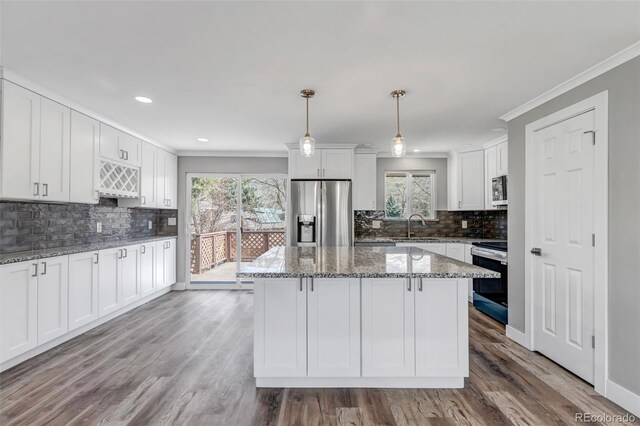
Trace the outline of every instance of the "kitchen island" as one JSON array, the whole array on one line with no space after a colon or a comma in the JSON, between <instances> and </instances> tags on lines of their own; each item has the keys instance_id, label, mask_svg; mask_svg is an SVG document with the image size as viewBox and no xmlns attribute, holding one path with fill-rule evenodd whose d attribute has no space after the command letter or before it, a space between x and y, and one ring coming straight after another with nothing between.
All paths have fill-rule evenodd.
<instances>
[{"instance_id":1,"label":"kitchen island","mask_svg":"<svg viewBox=\"0 0 640 426\"><path fill-rule=\"evenodd\" d=\"M254 278L254 372L257 387L352 387L453 388L462 387L468 374L468 313L467 288L469 279L499 277L497 273L414 247L275 247L238 271L238 278Z\"/></svg>"}]
</instances>

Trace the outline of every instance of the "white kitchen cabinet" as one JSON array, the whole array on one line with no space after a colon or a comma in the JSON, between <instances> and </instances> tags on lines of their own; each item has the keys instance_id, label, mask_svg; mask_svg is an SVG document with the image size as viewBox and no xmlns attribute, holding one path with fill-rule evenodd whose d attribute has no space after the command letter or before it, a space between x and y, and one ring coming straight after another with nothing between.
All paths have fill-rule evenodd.
<instances>
[{"instance_id":1,"label":"white kitchen cabinet","mask_svg":"<svg viewBox=\"0 0 640 426\"><path fill-rule=\"evenodd\" d=\"M406 377L415 375L414 309L414 289L409 279L403 278L384 278L370 279L362 279L362 377Z\"/></svg>"},{"instance_id":2,"label":"white kitchen cabinet","mask_svg":"<svg viewBox=\"0 0 640 426\"><path fill-rule=\"evenodd\" d=\"M308 313L308 377L355 377L360 376L360 280L356 278L314 278L307 281Z\"/></svg>"},{"instance_id":3,"label":"white kitchen cabinet","mask_svg":"<svg viewBox=\"0 0 640 426\"><path fill-rule=\"evenodd\" d=\"M38 296L37 261L9 264L0 266L0 362L3 362L36 347L38 343Z\"/></svg>"},{"instance_id":4,"label":"white kitchen cabinet","mask_svg":"<svg viewBox=\"0 0 640 426\"><path fill-rule=\"evenodd\" d=\"M501 176L508 175L508 142L506 141L501 143L496 146L496 176Z\"/></svg>"},{"instance_id":5,"label":"white kitchen cabinet","mask_svg":"<svg viewBox=\"0 0 640 426\"><path fill-rule=\"evenodd\" d=\"M377 163L376 154L372 153L355 153L354 170L352 191L353 207L354 210L376 210L376 201Z\"/></svg>"},{"instance_id":6,"label":"white kitchen cabinet","mask_svg":"<svg viewBox=\"0 0 640 426\"><path fill-rule=\"evenodd\" d=\"M40 129L40 164L39 181L41 185L41 200L50 201L69 202L70 137L70 120L71 110L67 107L43 97L41 98Z\"/></svg>"},{"instance_id":7,"label":"white kitchen cabinet","mask_svg":"<svg viewBox=\"0 0 640 426\"><path fill-rule=\"evenodd\" d=\"M461 243L446 243L446 256L464 262L465 260L465 245Z\"/></svg>"},{"instance_id":8,"label":"white kitchen cabinet","mask_svg":"<svg viewBox=\"0 0 640 426\"><path fill-rule=\"evenodd\" d=\"M70 161L69 170L69 201L75 203L83 203L96 204L99 200L99 137L100 125L98 121L75 111L71 111Z\"/></svg>"},{"instance_id":9,"label":"white kitchen cabinet","mask_svg":"<svg viewBox=\"0 0 640 426\"><path fill-rule=\"evenodd\" d=\"M145 243L140 245L140 251L139 255L140 263L140 295L143 297L155 291L156 287L155 276L156 272L155 267L157 259L156 258L156 245L155 241L150 243Z\"/></svg>"},{"instance_id":10,"label":"white kitchen cabinet","mask_svg":"<svg viewBox=\"0 0 640 426\"><path fill-rule=\"evenodd\" d=\"M157 170L158 162L158 148L151 144L143 142L141 152L140 192L139 199L140 207L156 207L157 204L156 181L158 174Z\"/></svg>"},{"instance_id":11,"label":"white kitchen cabinet","mask_svg":"<svg viewBox=\"0 0 640 426\"><path fill-rule=\"evenodd\" d=\"M484 155L483 151L472 151L458 154L458 210L484 210Z\"/></svg>"},{"instance_id":12,"label":"white kitchen cabinet","mask_svg":"<svg viewBox=\"0 0 640 426\"><path fill-rule=\"evenodd\" d=\"M155 180L156 184L156 206L159 208L166 208L177 209L177 156L161 149L157 149L157 175Z\"/></svg>"},{"instance_id":13,"label":"white kitchen cabinet","mask_svg":"<svg viewBox=\"0 0 640 426\"><path fill-rule=\"evenodd\" d=\"M286 377L307 376L307 280L296 278L283 278L281 279L255 279L254 284L254 373L255 377Z\"/></svg>"},{"instance_id":14,"label":"white kitchen cabinet","mask_svg":"<svg viewBox=\"0 0 640 426\"><path fill-rule=\"evenodd\" d=\"M38 326L38 344L40 345L65 334L68 330L68 255L43 259L39 261L38 274L38 288L37 292L38 296L37 322Z\"/></svg>"},{"instance_id":15,"label":"white kitchen cabinet","mask_svg":"<svg viewBox=\"0 0 640 426\"><path fill-rule=\"evenodd\" d=\"M176 239L169 239L156 242L156 263L155 267L156 273L155 281L157 290L158 289L166 287L176 283Z\"/></svg>"},{"instance_id":16,"label":"white kitchen cabinet","mask_svg":"<svg viewBox=\"0 0 640 426\"><path fill-rule=\"evenodd\" d=\"M404 242L402 243L396 243L396 247L415 247L423 249L435 253L446 256L446 243L424 243Z\"/></svg>"},{"instance_id":17,"label":"white kitchen cabinet","mask_svg":"<svg viewBox=\"0 0 640 426\"><path fill-rule=\"evenodd\" d=\"M40 194L39 174L40 164L39 160L40 150L40 109L41 97L37 94L2 79L3 91L2 128L1 161L2 165L0 169L1 193L2 198L17 199L38 199Z\"/></svg>"},{"instance_id":18,"label":"white kitchen cabinet","mask_svg":"<svg viewBox=\"0 0 640 426\"><path fill-rule=\"evenodd\" d=\"M415 294L415 354L416 376L435 377L457 377L468 376L468 336L467 279L424 279L416 278L413 286L418 288Z\"/></svg>"},{"instance_id":19,"label":"white kitchen cabinet","mask_svg":"<svg viewBox=\"0 0 640 426\"><path fill-rule=\"evenodd\" d=\"M99 273L98 282L99 308L99 316L101 317L118 309L122 306L121 281L119 277L120 264L119 260L122 255L122 251L120 248L104 249L99 252L99 260L98 269Z\"/></svg>"},{"instance_id":20,"label":"white kitchen cabinet","mask_svg":"<svg viewBox=\"0 0 640 426\"><path fill-rule=\"evenodd\" d=\"M492 205L492 179L497 176L497 147L494 145L484 150L484 154L485 158L484 162L485 172L485 210L494 210L498 208Z\"/></svg>"},{"instance_id":21,"label":"white kitchen cabinet","mask_svg":"<svg viewBox=\"0 0 640 426\"><path fill-rule=\"evenodd\" d=\"M322 168L322 156L319 149L317 147L316 150L311 157L305 157L301 155L299 149L289 149L288 170L289 178L296 179L306 179L321 178Z\"/></svg>"},{"instance_id":22,"label":"white kitchen cabinet","mask_svg":"<svg viewBox=\"0 0 640 426\"><path fill-rule=\"evenodd\" d=\"M139 257L140 245L134 245L132 246L127 246L122 248L122 254L119 260L119 278L121 281L120 287L122 290L122 305L125 306L136 301L140 298L140 274L139 265L140 267Z\"/></svg>"},{"instance_id":23,"label":"white kitchen cabinet","mask_svg":"<svg viewBox=\"0 0 640 426\"><path fill-rule=\"evenodd\" d=\"M322 168L321 177L324 179L353 179L354 157L354 153L353 149L345 149L323 148L319 150L322 158Z\"/></svg>"},{"instance_id":24,"label":"white kitchen cabinet","mask_svg":"<svg viewBox=\"0 0 640 426\"><path fill-rule=\"evenodd\" d=\"M117 129L100 122L100 156L106 159L115 161L132 166L140 166L140 161L141 141Z\"/></svg>"},{"instance_id":25,"label":"white kitchen cabinet","mask_svg":"<svg viewBox=\"0 0 640 426\"><path fill-rule=\"evenodd\" d=\"M69 255L69 279L68 300L69 298L68 314L69 332L79 327L98 319L98 272L99 252L84 252L75 254Z\"/></svg>"}]
</instances>

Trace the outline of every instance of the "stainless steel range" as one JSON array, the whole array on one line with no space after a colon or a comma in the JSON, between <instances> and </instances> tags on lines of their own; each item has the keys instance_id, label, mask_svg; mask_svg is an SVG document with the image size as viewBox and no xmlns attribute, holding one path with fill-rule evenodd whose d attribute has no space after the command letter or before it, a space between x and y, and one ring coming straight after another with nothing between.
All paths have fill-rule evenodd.
<instances>
[{"instance_id":1,"label":"stainless steel range","mask_svg":"<svg viewBox=\"0 0 640 426\"><path fill-rule=\"evenodd\" d=\"M503 324L507 324L508 318L508 263L507 242L479 242L473 244L471 251L473 258L473 264L488 269L501 273L501 278L481 278L473 279L473 288L474 292L473 301L473 305L479 310L485 313Z\"/></svg>"}]
</instances>

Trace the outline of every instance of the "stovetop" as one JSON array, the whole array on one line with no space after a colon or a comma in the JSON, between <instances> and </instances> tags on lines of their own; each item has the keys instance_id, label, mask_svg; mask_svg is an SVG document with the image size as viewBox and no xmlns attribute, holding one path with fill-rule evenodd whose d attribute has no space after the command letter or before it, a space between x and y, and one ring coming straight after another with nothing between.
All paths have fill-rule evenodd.
<instances>
[{"instance_id":1,"label":"stovetop","mask_svg":"<svg viewBox=\"0 0 640 426\"><path fill-rule=\"evenodd\" d=\"M475 246L506 252L507 252L507 242L495 242L488 241L484 242L477 242L471 243Z\"/></svg>"}]
</instances>

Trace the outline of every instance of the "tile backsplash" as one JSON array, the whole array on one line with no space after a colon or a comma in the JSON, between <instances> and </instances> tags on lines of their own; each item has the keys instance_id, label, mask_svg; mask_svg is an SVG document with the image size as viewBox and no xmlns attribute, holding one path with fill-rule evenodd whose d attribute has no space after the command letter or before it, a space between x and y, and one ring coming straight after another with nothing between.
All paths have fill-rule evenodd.
<instances>
[{"instance_id":1,"label":"tile backsplash","mask_svg":"<svg viewBox=\"0 0 640 426\"><path fill-rule=\"evenodd\" d=\"M168 218L177 218L177 210L159 209L138 209L118 207L116 199L101 198L97 205L81 204L55 204L27 202L0 201L0 254L5 254L53 248L74 246L98 242L105 242L152 236L168 236L177 235L177 226L168 226ZM102 233L97 233L97 222L102 222ZM152 221L152 229L148 229L148 222Z\"/></svg>"},{"instance_id":2,"label":"tile backsplash","mask_svg":"<svg viewBox=\"0 0 640 426\"><path fill-rule=\"evenodd\" d=\"M427 221L424 227L416 217L411 224L411 228L417 237L460 237L498 239L507 239L507 210L494 210L490 211L436 211L436 221ZM407 237L407 221L399 219L385 219L385 210L355 210L354 215L354 232L356 240L360 238L387 237ZM375 230L372 225L373 220L381 220L381 227ZM462 220L467 220L467 229L462 229Z\"/></svg>"}]
</instances>

